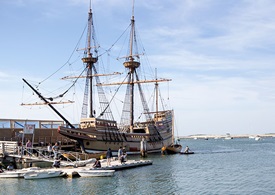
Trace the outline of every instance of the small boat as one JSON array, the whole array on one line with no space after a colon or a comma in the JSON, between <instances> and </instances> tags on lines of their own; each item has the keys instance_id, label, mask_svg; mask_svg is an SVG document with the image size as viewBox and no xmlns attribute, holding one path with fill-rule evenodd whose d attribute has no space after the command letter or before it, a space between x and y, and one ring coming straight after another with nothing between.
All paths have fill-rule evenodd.
<instances>
[{"instance_id":1,"label":"small boat","mask_svg":"<svg viewBox=\"0 0 275 195\"><path fill-rule=\"evenodd\" d=\"M5 171L1 173L0 174L0 178L22 178L24 174L22 171L18 171L16 170L14 171Z\"/></svg>"},{"instance_id":2,"label":"small boat","mask_svg":"<svg viewBox=\"0 0 275 195\"><path fill-rule=\"evenodd\" d=\"M1 173L0 174L0 178L23 178L26 173L31 173L35 171L41 169L38 167L32 167L30 168L18 169L17 171L17 169L10 171L5 171Z\"/></svg>"},{"instance_id":3,"label":"small boat","mask_svg":"<svg viewBox=\"0 0 275 195\"><path fill-rule=\"evenodd\" d=\"M180 154L186 155L193 154L195 153L190 151L188 152L180 152Z\"/></svg>"},{"instance_id":4,"label":"small boat","mask_svg":"<svg viewBox=\"0 0 275 195\"><path fill-rule=\"evenodd\" d=\"M226 133L226 135L224 139L227 140L233 139L233 137L231 137L230 133Z\"/></svg>"},{"instance_id":5,"label":"small boat","mask_svg":"<svg viewBox=\"0 0 275 195\"><path fill-rule=\"evenodd\" d=\"M72 161L79 160L85 160L93 158L98 158L102 159L106 158L106 152L92 153L73 153L69 152L71 153L63 153L62 156L63 156L67 159L74 160Z\"/></svg>"},{"instance_id":6,"label":"small boat","mask_svg":"<svg viewBox=\"0 0 275 195\"><path fill-rule=\"evenodd\" d=\"M258 134L255 138L256 142L257 141L261 140L261 138Z\"/></svg>"},{"instance_id":7,"label":"small boat","mask_svg":"<svg viewBox=\"0 0 275 195\"><path fill-rule=\"evenodd\" d=\"M81 160L71 161L72 160L66 161L61 161L60 163L60 167L72 166L75 167L82 167L95 162L95 159L93 158L85 160Z\"/></svg>"},{"instance_id":8,"label":"small boat","mask_svg":"<svg viewBox=\"0 0 275 195\"><path fill-rule=\"evenodd\" d=\"M85 169L78 171L78 174L82 177L104 177L113 176L115 171L116 170L104 170L88 169Z\"/></svg>"},{"instance_id":9,"label":"small boat","mask_svg":"<svg viewBox=\"0 0 275 195\"><path fill-rule=\"evenodd\" d=\"M162 149L162 153L167 154L174 154L178 153L182 150L182 146L179 144L172 144L166 147L163 147Z\"/></svg>"},{"instance_id":10,"label":"small boat","mask_svg":"<svg viewBox=\"0 0 275 195\"><path fill-rule=\"evenodd\" d=\"M35 171L28 173L24 174L24 178L28 180L33 179L41 179L50 178L61 177L65 175L66 173L63 172L59 170L55 170L51 169L52 170L47 170Z\"/></svg>"},{"instance_id":11,"label":"small boat","mask_svg":"<svg viewBox=\"0 0 275 195\"><path fill-rule=\"evenodd\" d=\"M73 164L73 166L78 167L86 166L87 165L91 163L94 163L95 161L95 159L94 158L90 159L77 161L76 160ZM62 166L62 163L61 164Z\"/></svg>"}]
</instances>

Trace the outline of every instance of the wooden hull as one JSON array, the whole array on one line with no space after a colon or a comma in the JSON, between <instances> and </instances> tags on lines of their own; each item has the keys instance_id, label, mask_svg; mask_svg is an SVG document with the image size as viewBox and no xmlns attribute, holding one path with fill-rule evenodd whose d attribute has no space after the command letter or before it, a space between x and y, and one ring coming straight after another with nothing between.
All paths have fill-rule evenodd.
<instances>
[{"instance_id":1,"label":"wooden hull","mask_svg":"<svg viewBox=\"0 0 275 195\"><path fill-rule=\"evenodd\" d=\"M170 145L166 147L165 147L162 149L163 153L168 154L176 154L181 152L182 148L182 146L178 144L172 144L174 145Z\"/></svg>"},{"instance_id":2,"label":"wooden hull","mask_svg":"<svg viewBox=\"0 0 275 195\"><path fill-rule=\"evenodd\" d=\"M116 156L116 153L120 147L125 147L127 154L139 154L141 149L141 141L144 140L146 144L146 149L148 153L160 152L162 147L165 145L171 145L173 140L172 117L172 113L170 110L165 116L165 120L161 120L145 124L143 129L141 129L145 131L141 133L129 133L123 132L113 127L111 128L96 128L98 127L78 128L74 129L66 127L60 126L58 131L62 135L78 141L83 152L88 153L107 151L110 147Z\"/></svg>"},{"instance_id":3,"label":"wooden hull","mask_svg":"<svg viewBox=\"0 0 275 195\"><path fill-rule=\"evenodd\" d=\"M131 154L140 153L140 148L141 142L143 137L148 137L148 140L149 140L151 136L146 134L132 134L132 136L126 136L128 141L124 140L120 140L90 139L89 136L80 138L69 134L70 133L64 133L65 129L61 134L70 138L78 141L80 145L82 145L83 148L85 153L90 153L106 151L110 148L112 149L110 150L117 152L120 147L125 147L128 154ZM160 152L163 145L167 145L171 144L172 140L172 133L168 133L164 134L163 139L157 139L153 141L148 141L147 142L147 153ZM95 132L94 134L92 132L87 135L93 135L95 134L99 135L102 133Z\"/></svg>"}]
</instances>

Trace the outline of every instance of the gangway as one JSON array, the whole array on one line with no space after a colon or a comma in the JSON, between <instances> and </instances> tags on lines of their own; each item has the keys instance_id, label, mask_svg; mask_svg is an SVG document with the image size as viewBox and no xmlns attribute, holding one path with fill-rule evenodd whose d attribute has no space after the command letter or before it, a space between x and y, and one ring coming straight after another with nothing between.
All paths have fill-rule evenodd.
<instances>
[{"instance_id":1,"label":"gangway","mask_svg":"<svg viewBox=\"0 0 275 195\"><path fill-rule=\"evenodd\" d=\"M50 155L45 155L45 149L31 148L27 148L23 146L18 146L17 142L5 141L1 141L0 144L0 154L3 156L8 157L13 157L23 161L31 160L32 161L51 162L53 163L55 159ZM60 163L61 166L73 166L75 167L84 166L89 163L91 163L95 161L95 159L93 159L81 160L76 158L76 161L72 161L72 160L63 156L62 155L62 151L60 151L59 154L60 158L62 156L62 158L67 160L61 160Z\"/></svg>"}]
</instances>

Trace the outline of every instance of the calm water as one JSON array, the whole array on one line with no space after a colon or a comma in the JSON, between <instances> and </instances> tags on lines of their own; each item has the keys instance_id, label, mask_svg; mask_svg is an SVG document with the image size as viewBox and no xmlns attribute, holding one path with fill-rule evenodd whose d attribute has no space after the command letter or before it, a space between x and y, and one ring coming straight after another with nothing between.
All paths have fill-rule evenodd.
<instances>
[{"instance_id":1,"label":"calm water","mask_svg":"<svg viewBox=\"0 0 275 195\"><path fill-rule=\"evenodd\" d=\"M268 138L258 141L248 139L241 139L225 140L221 139L197 140L180 140L183 146L187 145L196 153L193 155L174 155L162 156L161 154L149 155L148 159L153 160L153 165L120 171L116 172L114 177L108 178L75 178L71 179L61 178L38 180L10 179L0 179L0 194L76 194L223 194L250 194L260 195L265 194L275 194L275 138ZM138 159L138 157L129 157L134 158Z\"/></svg>"}]
</instances>

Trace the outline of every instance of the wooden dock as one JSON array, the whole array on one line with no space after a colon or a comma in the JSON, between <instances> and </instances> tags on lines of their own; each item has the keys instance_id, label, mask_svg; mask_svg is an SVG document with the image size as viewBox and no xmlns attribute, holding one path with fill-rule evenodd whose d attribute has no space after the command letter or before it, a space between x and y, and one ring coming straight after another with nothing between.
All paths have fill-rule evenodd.
<instances>
[{"instance_id":1,"label":"wooden dock","mask_svg":"<svg viewBox=\"0 0 275 195\"><path fill-rule=\"evenodd\" d=\"M82 160L73 161L69 159L64 160L64 159L60 161L61 168L57 168L68 175L68 177L72 177L79 176L77 171L84 169L107 170L122 170L126 169L139 167L144 166L151 165L153 164L152 160L127 160L126 162L122 163L116 158L112 158L110 166L107 166L107 160L105 159L100 160L101 162L101 168L96 168L96 169L92 167L96 160L97 159L93 158L92 159ZM21 147L17 147L17 142L0 142L1 149L0 147L0 153L6 157L11 157L9 158L18 159L15 161L29 162L27 163L38 162L49 162L53 163L54 161L53 157L47 156L48 155L43 155L43 152L39 152L35 155L31 153L28 153L26 149ZM22 151L23 148L23 153Z\"/></svg>"},{"instance_id":2,"label":"wooden dock","mask_svg":"<svg viewBox=\"0 0 275 195\"><path fill-rule=\"evenodd\" d=\"M50 142L53 146L57 141L62 147L70 147L72 148L77 147L77 143L73 140L72 140L67 137L61 135L57 132L58 127L64 125L64 121L56 120L37 120L15 119L2 119L1 117L0 122L0 141L16 141L21 144L22 140L25 144L29 139L33 142L33 146L47 146ZM24 129L25 125L35 125L34 134L24 134Z\"/></svg>"}]
</instances>

